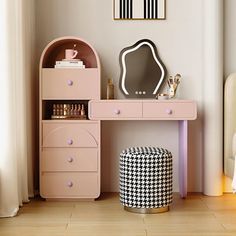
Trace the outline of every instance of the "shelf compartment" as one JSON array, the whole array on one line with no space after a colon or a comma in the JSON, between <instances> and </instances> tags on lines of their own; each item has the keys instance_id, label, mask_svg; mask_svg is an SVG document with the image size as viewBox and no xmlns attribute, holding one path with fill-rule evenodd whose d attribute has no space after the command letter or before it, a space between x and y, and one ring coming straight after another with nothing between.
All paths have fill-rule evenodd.
<instances>
[{"instance_id":1,"label":"shelf compartment","mask_svg":"<svg viewBox=\"0 0 236 236\"><path fill-rule=\"evenodd\" d=\"M64 38L62 39L54 42L50 45L48 47L41 62L42 64L42 68L54 68L55 63L56 61L60 61L65 58L65 50L68 49L73 49L73 48L76 43L76 50L78 50L78 54L77 58L81 59L84 63L87 69L88 68L98 68L98 59L92 47L85 42L81 40L73 38Z\"/></svg>"},{"instance_id":2,"label":"shelf compartment","mask_svg":"<svg viewBox=\"0 0 236 236\"><path fill-rule=\"evenodd\" d=\"M51 120L49 119L58 120L87 120L88 118L88 100L43 100L42 103L42 120ZM84 111L85 113L84 115L80 113L79 112L78 108L79 108L80 105L80 108L84 107Z\"/></svg>"}]
</instances>

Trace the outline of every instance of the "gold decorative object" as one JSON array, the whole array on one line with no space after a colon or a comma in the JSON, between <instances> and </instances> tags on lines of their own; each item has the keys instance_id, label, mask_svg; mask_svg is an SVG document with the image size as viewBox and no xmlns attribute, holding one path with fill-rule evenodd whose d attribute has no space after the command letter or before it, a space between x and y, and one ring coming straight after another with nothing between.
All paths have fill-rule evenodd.
<instances>
[{"instance_id":1,"label":"gold decorative object","mask_svg":"<svg viewBox=\"0 0 236 236\"><path fill-rule=\"evenodd\" d=\"M156 97L156 99L161 100L165 100L169 99L169 95L168 94L160 93L162 94L158 94Z\"/></svg>"},{"instance_id":2,"label":"gold decorative object","mask_svg":"<svg viewBox=\"0 0 236 236\"><path fill-rule=\"evenodd\" d=\"M169 98L174 98L176 96L176 92L181 79L181 75L180 74L176 74L174 78L171 75L167 81L169 88Z\"/></svg>"},{"instance_id":3,"label":"gold decorative object","mask_svg":"<svg viewBox=\"0 0 236 236\"><path fill-rule=\"evenodd\" d=\"M112 79L108 79L107 88L107 99L114 99L114 83L113 85Z\"/></svg>"},{"instance_id":4,"label":"gold decorative object","mask_svg":"<svg viewBox=\"0 0 236 236\"><path fill-rule=\"evenodd\" d=\"M87 118L86 112L84 104L75 103L73 104L53 104L52 111L51 119L87 119Z\"/></svg>"}]
</instances>

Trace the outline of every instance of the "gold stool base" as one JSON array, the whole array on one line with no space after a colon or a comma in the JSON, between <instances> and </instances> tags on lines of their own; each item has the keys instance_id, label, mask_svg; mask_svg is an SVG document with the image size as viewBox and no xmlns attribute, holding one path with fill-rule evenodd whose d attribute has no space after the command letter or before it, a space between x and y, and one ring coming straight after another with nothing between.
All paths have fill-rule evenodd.
<instances>
[{"instance_id":1,"label":"gold stool base","mask_svg":"<svg viewBox=\"0 0 236 236\"><path fill-rule=\"evenodd\" d=\"M124 210L134 213L145 214L150 214L163 213L169 211L169 206L158 208L133 208L125 206L124 205Z\"/></svg>"}]
</instances>

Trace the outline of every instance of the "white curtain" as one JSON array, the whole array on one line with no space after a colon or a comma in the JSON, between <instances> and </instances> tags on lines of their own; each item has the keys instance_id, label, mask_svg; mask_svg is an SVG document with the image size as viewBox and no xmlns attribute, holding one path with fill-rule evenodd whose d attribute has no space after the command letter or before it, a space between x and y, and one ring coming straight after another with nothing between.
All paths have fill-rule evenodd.
<instances>
[{"instance_id":1,"label":"white curtain","mask_svg":"<svg viewBox=\"0 0 236 236\"><path fill-rule=\"evenodd\" d=\"M0 30L1 34L0 39L0 217L8 217L16 215L20 206L25 202L29 202L29 197L33 195L33 160L35 148L34 147L34 123L32 119L34 108L34 99L32 90L33 86L34 62L33 58L34 54L34 0L0 0Z\"/></svg>"}]
</instances>

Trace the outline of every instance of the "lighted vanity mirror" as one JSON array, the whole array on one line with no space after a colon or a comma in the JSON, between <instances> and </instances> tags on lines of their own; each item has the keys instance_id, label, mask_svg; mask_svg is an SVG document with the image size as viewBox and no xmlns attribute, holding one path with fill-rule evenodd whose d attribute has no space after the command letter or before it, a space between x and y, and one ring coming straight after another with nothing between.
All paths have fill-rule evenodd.
<instances>
[{"instance_id":1,"label":"lighted vanity mirror","mask_svg":"<svg viewBox=\"0 0 236 236\"><path fill-rule=\"evenodd\" d=\"M120 80L120 88L126 98L155 98L158 93L160 93L160 90L165 80L167 72L165 67L158 55L158 53L155 45L152 41L147 39L143 39L131 46L123 49L120 54L119 59L121 69Z\"/></svg>"}]
</instances>

